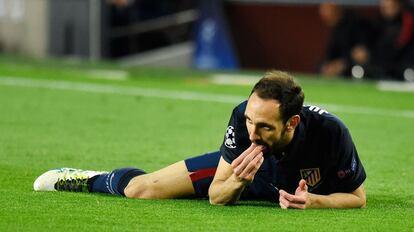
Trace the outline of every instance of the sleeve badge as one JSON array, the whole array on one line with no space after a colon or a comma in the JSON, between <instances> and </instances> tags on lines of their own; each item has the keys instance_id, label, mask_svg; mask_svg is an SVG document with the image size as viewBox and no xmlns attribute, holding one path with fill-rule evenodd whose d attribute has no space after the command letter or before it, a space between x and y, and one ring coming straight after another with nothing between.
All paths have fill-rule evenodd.
<instances>
[{"instance_id":1,"label":"sleeve badge","mask_svg":"<svg viewBox=\"0 0 414 232\"><path fill-rule=\"evenodd\" d=\"M232 126L228 126L227 130L226 131L224 143L225 146L232 149L236 148L235 133L235 128Z\"/></svg>"}]
</instances>

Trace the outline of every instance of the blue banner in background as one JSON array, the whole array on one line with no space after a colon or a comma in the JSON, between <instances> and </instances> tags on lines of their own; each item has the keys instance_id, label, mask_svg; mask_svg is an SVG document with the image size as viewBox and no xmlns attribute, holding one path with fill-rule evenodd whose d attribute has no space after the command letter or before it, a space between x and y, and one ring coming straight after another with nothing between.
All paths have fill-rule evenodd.
<instances>
[{"instance_id":1,"label":"blue banner in background","mask_svg":"<svg viewBox=\"0 0 414 232\"><path fill-rule=\"evenodd\" d=\"M199 18L196 27L196 46L193 61L195 68L204 69L235 69L239 68L238 60L234 50L234 48L223 10L223 4L222 0L199 0Z\"/></svg>"}]
</instances>

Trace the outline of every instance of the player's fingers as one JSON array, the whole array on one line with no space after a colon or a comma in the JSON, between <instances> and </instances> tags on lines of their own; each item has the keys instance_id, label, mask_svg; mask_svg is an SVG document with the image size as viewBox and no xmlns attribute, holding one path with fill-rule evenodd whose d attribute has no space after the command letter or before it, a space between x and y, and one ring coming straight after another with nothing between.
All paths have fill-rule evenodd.
<instances>
[{"instance_id":1,"label":"player's fingers","mask_svg":"<svg viewBox=\"0 0 414 232\"><path fill-rule=\"evenodd\" d=\"M258 168L255 168L249 172L244 172L239 175L240 178L247 181L253 181L254 177L259 169L261 164L256 167Z\"/></svg>"},{"instance_id":2,"label":"player's fingers","mask_svg":"<svg viewBox=\"0 0 414 232\"><path fill-rule=\"evenodd\" d=\"M281 189L280 191L279 189L279 193L280 197L282 197L286 194L284 193L288 193L286 191Z\"/></svg>"},{"instance_id":3,"label":"player's fingers","mask_svg":"<svg viewBox=\"0 0 414 232\"><path fill-rule=\"evenodd\" d=\"M238 164L234 169L233 167L235 175L240 175L245 169L248 164L254 159L256 155L255 150L254 150L246 156L245 157L242 161L242 162Z\"/></svg>"},{"instance_id":4,"label":"player's fingers","mask_svg":"<svg viewBox=\"0 0 414 232\"><path fill-rule=\"evenodd\" d=\"M280 202L279 203L280 207L283 209L287 209L289 208Z\"/></svg>"},{"instance_id":5,"label":"player's fingers","mask_svg":"<svg viewBox=\"0 0 414 232\"><path fill-rule=\"evenodd\" d=\"M261 157L258 161L255 166L251 171L240 175L243 179L251 181L253 181L254 177L262 164L264 160L263 156L261 156Z\"/></svg>"},{"instance_id":6,"label":"player's fingers","mask_svg":"<svg viewBox=\"0 0 414 232\"><path fill-rule=\"evenodd\" d=\"M249 167L250 170L249 175L252 175L253 178L257 172L260 168L264 160L264 155L265 154L261 153L259 155L255 157L254 161L251 163L252 167L252 168Z\"/></svg>"},{"instance_id":7,"label":"player's fingers","mask_svg":"<svg viewBox=\"0 0 414 232\"><path fill-rule=\"evenodd\" d=\"M287 209L289 208L289 204L290 204L286 199L281 196L279 198L279 205L280 205L282 209Z\"/></svg>"},{"instance_id":8,"label":"player's fingers","mask_svg":"<svg viewBox=\"0 0 414 232\"><path fill-rule=\"evenodd\" d=\"M236 175L240 175L252 161L255 157L261 153L262 153L263 147L264 146L256 146L251 153L246 155L246 156L243 160L238 166L234 168L234 172Z\"/></svg>"},{"instance_id":9,"label":"player's fingers","mask_svg":"<svg viewBox=\"0 0 414 232\"><path fill-rule=\"evenodd\" d=\"M283 190L282 190L278 193L290 202L293 203L300 204L304 204L306 203L306 199L303 197L290 194Z\"/></svg>"},{"instance_id":10,"label":"player's fingers","mask_svg":"<svg viewBox=\"0 0 414 232\"><path fill-rule=\"evenodd\" d=\"M260 167L263 161L262 162L263 157L263 153L261 151L243 170L240 174L241 177L245 177L246 179L250 178L252 179L256 173L257 171Z\"/></svg>"},{"instance_id":11,"label":"player's fingers","mask_svg":"<svg viewBox=\"0 0 414 232\"><path fill-rule=\"evenodd\" d=\"M231 164L233 168L235 168L243 161L245 157L253 151L257 145L253 143L252 143L249 148L244 151L241 155L234 160L233 161Z\"/></svg>"},{"instance_id":12,"label":"player's fingers","mask_svg":"<svg viewBox=\"0 0 414 232\"><path fill-rule=\"evenodd\" d=\"M301 179L299 183L299 186L302 191L307 191L308 189L306 182L304 179Z\"/></svg>"},{"instance_id":13,"label":"player's fingers","mask_svg":"<svg viewBox=\"0 0 414 232\"><path fill-rule=\"evenodd\" d=\"M279 203L281 207L281 208L285 209L289 208L300 209L305 209L305 204L295 203L294 203L290 201L286 198L285 197L282 193L279 198Z\"/></svg>"}]
</instances>

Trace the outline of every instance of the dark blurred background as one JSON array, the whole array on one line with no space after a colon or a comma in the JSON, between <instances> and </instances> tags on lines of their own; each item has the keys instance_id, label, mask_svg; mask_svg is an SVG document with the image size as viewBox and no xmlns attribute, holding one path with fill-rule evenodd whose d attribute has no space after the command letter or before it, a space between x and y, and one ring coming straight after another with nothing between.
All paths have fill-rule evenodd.
<instances>
[{"instance_id":1,"label":"dark blurred background","mask_svg":"<svg viewBox=\"0 0 414 232\"><path fill-rule=\"evenodd\" d=\"M296 72L309 73L320 73L327 78L388 79L403 81L414 81L414 20L411 1L399 0L322 1L312 0L293 0L289 1L277 0L212 0L11 0L0 0L0 51L39 58L48 57L59 57L94 60L111 60L127 65L140 65L186 67L201 69L279 69Z\"/></svg>"}]
</instances>

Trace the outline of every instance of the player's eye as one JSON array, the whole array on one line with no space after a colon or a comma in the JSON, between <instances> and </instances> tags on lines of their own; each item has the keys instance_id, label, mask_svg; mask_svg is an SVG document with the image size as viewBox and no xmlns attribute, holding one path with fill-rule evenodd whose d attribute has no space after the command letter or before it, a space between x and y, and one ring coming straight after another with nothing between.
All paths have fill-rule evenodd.
<instances>
[{"instance_id":1,"label":"player's eye","mask_svg":"<svg viewBox=\"0 0 414 232\"><path fill-rule=\"evenodd\" d=\"M273 127L264 125L265 126L260 127L264 130L267 131L272 131L274 128Z\"/></svg>"}]
</instances>

